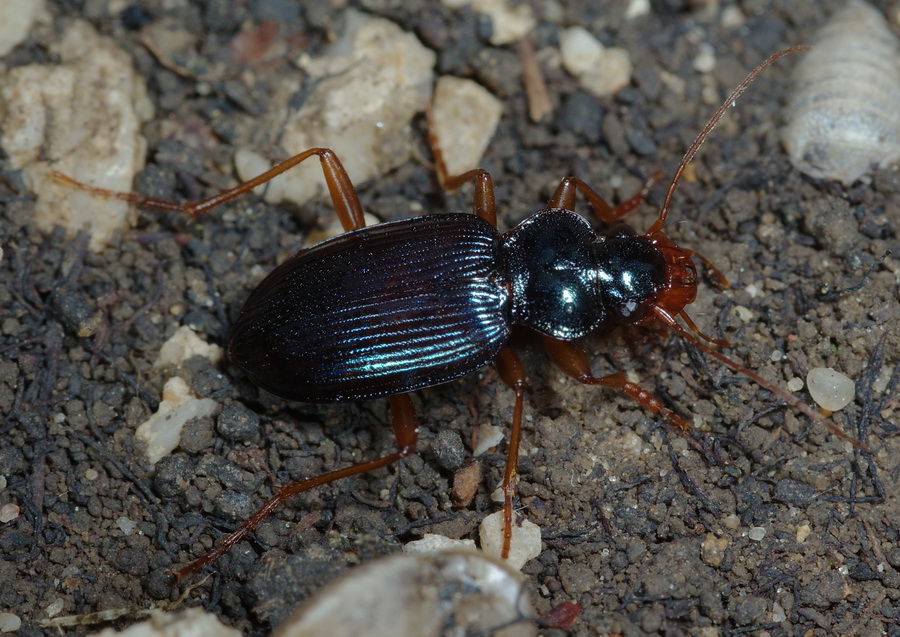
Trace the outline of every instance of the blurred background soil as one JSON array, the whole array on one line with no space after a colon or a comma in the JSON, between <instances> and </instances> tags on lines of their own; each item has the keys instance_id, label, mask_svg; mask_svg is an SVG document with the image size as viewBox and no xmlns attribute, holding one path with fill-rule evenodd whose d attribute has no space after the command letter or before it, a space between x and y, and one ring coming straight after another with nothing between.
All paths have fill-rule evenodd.
<instances>
[{"instance_id":1,"label":"blurred background soil","mask_svg":"<svg viewBox=\"0 0 900 637\"><path fill-rule=\"evenodd\" d=\"M704 332L731 340L731 356L782 387L818 366L838 368L856 381L857 398L833 419L872 450L858 450L672 336L653 330L602 330L585 341L597 373L624 370L695 426L695 443L669 433L645 410L617 392L579 386L552 367L532 335L513 339L530 373L519 494L525 516L542 527L545 551L524 567L539 615L568 600L583 605L571 635L628 634L900 635L900 457L897 434L898 297L896 255L863 276L889 248L897 255L900 173L888 169L849 189L810 180L792 168L779 142L780 115L796 59L786 58L764 72L713 133L675 197L666 232L711 260L733 284L720 292L705 279L689 312ZM40 624L49 617L118 609L135 612L179 599L166 570L201 555L279 485L393 449L385 400L329 406L290 403L259 392L231 365L194 357L180 373L197 394L237 408L250 422L248 440L230 440L215 416L190 423L182 446L152 470L133 432L156 410L167 375L151 368L162 343L182 324L221 346L247 293L315 228L332 223L331 204L271 205L252 195L200 219L141 210L135 227L96 255L61 231L40 234L26 224L32 203L13 170L0 178L0 319L0 504L17 504L22 514L0 526L0 610L21 617L20 636L58 632ZM627 222L642 232L654 221L669 175L714 110L747 72L775 50L803 43L840 3L806 0L651 0L649 14L628 19L626 2L529 2L538 22L531 34L553 109L537 123L529 119L517 47L490 45L491 21L468 7L451 9L434 0L296 3L278 0L49 1L53 28L27 40L3 60L6 66L53 62L47 43L76 18L85 19L129 54L148 87L156 117L145 125L148 163L135 188L153 196L180 199L207 196L235 183L230 159L240 146L280 160L279 131L266 118L269 94L300 72L290 60L302 52L315 55L341 31L348 6L392 20L436 51L438 72L474 79L502 101L504 114L480 164L493 175L502 229L511 227L542 207L563 176L578 175L613 203L628 197L657 169L666 175ZM279 509L253 536L217 561L182 605L202 605L245 634L266 634L299 603L349 567L391 554L426 532L473 538L480 519L498 508L489 498L501 477L505 444L484 458L485 476L472 504L460 510L449 501L455 454L468 462L473 428L482 423L506 426L512 417L513 393L488 371L415 395L422 424L419 455L397 466L305 493ZM471 207L471 188L446 196L434 178L423 115L413 122L419 157L381 178L357 185L364 207L382 220ZM581 24L608 45L626 48L634 68L631 84L613 97L598 98L583 89L557 62L560 30ZM141 30L162 19L188 26L197 39L192 65L161 59L142 44ZM238 34L267 20L278 25L269 38L288 52L262 65L233 59ZM86 300L105 327L92 337L78 337L58 296L62 289ZM695 60L712 52L714 65L700 73ZM65 631L85 635L101 626L82 626ZM134 615L111 622L123 628Z\"/></svg>"}]
</instances>

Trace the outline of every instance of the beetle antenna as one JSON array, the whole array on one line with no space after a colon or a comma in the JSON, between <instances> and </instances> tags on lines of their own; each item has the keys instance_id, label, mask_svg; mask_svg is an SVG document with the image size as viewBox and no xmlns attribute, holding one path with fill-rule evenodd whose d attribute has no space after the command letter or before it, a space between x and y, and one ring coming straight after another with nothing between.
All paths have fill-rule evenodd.
<instances>
[{"instance_id":1,"label":"beetle antenna","mask_svg":"<svg viewBox=\"0 0 900 637\"><path fill-rule=\"evenodd\" d=\"M661 230L664 225L672 198L682 175L688 165L713 129L729 107L735 104L736 100L749 86L756 78L762 70L769 66L782 56L799 51L810 50L810 46L795 46L775 53L768 58L758 66L736 87L725 101L717 110L710 120L698 135L683 157L669 186L657 220L650 228L647 235Z\"/></svg>"},{"instance_id":2,"label":"beetle antenna","mask_svg":"<svg viewBox=\"0 0 900 637\"><path fill-rule=\"evenodd\" d=\"M866 451L871 451L865 444L847 434L831 421L812 409L796 397L725 355L713 349L701 341L697 336L677 322L673 316L661 308L656 307L655 312L658 318L697 348L739 373L749 378L765 389L771 392L808 417L822 424L840 438L849 442L859 449ZM683 311L678 314L690 325L693 324Z\"/></svg>"}]
</instances>

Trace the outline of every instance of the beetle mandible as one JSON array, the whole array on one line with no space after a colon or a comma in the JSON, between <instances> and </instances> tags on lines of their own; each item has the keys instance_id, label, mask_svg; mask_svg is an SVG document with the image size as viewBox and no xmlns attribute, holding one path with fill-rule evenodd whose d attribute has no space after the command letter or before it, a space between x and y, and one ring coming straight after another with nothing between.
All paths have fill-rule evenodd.
<instances>
[{"instance_id":1,"label":"beetle mandible","mask_svg":"<svg viewBox=\"0 0 900 637\"><path fill-rule=\"evenodd\" d=\"M176 572L179 579L215 559L257 526L282 501L315 487L391 464L415 452L419 424L408 392L452 381L494 362L504 383L516 392L502 487L504 524L502 556L507 557L511 543L517 462L525 395L525 369L507 342L514 325L538 331L553 363L580 383L617 388L682 431L690 429L683 419L621 373L594 377L586 354L573 341L603 326L664 323L696 347L759 384L843 438L860 444L793 396L703 342L727 347L728 343L704 335L683 309L697 298L697 272L692 257L702 260L722 288L728 282L704 257L671 241L662 231L680 176L721 117L762 70L784 55L807 47L795 47L773 54L749 74L718 109L685 154L670 182L658 217L644 235L617 221L644 200L653 177L637 195L613 208L582 179L563 178L546 207L504 234L498 233L492 179L482 168L447 177L436 147L439 178L447 190L474 181L474 213L434 214L365 227L359 198L336 154L325 147L306 150L255 178L205 200L181 203L98 189L57 174L58 178L93 193L124 199L145 207L183 212L195 217L247 192L311 157L319 157L331 200L346 233L300 251L272 271L250 295L233 326L227 354L258 386L284 398L307 402L348 402L388 396L397 449L393 453L285 486L218 546ZM597 236L587 220L573 212L577 193L585 197L598 217L612 228L605 236Z\"/></svg>"}]
</instances>

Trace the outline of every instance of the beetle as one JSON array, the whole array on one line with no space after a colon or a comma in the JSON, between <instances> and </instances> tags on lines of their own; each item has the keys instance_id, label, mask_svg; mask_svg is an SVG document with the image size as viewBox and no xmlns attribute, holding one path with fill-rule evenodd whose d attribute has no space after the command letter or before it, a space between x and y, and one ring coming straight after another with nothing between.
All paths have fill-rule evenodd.
<instances>
[{"instance_id":1,"label":"beetle","mask_svg":"<svg viewBox=\"0 0 900 637\"><path fill-rule=\"evenodd\" d=\"M510 552L518 451L524 406L525 376L522 364L507 342L513 328L521 325L539 333L552 362L580 383L618 388L680 430L688 431L687 423L646 390L617 373L597 378L576 339L607 326L663 323L704 352L759 384L845 439L860 444L791 395L703 342L728 347L727 341L705 336L684 310L697 296L698 278L693 256L703 262L721 288L728 282L704 257L675 243L662 232L671 201L684 170L721 117L762 70L782 56L807 47L796 47L775 53L751 72L714 114L683 157L669 185L657 219L644 235L617 221L644 200L654 177L633 197L613 208L585 182L572 176L562 180L545 208L505 233L498 232L492 180L481 168L448 177L435 147L439 178L446 190L474 182L474 213L433 214L365 227L359 198L337 155L326 147L306 150L255 178L205 200L180 203L94 188L61 175L56 177L80 188L147 207L199 215L258 186L307 159L317 157L344 234L299 251L265 277L243 305L228 343L228 355L256 385L283 398L307 402L346 402L388 397L397 448L393 453L283 487L221 544L176 572L179 579L213 560L252 530L282 501L311 488L391 464L415 452L419 423L408 393L457 379L494 362L504 383L516 392L502 487L504 527L502 557ZM588 221L573 211L577 193L585 197L597 216L611 227L606 235L597 235Z\"/></svg>"}]
</instances>

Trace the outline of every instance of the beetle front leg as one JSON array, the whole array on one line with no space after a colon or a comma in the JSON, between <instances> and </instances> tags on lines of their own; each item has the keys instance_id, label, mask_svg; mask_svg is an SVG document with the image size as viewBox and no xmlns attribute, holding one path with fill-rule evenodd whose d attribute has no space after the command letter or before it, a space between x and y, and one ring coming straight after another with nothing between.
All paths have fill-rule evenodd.
<instances>
[{"instance_id":1,"label":"beetle front leg","mask_svg":"<svg viewBox=\"0 0 900 637\"><path fill-rule=\"evenodd\" d=\"M296 155L276 165L261 175L211 197L195 201L179 202L143 196L133 193L117 192L91 186L54 171L54 177L82 190L102 196L125 200L142 207L167 211L181 212L196 217L222 204L233 200L243 194L267 182L313 156L319 156L324 176L333 205L345 231L353 230L364 227L363 211L356 191L337 155L329 148L312 148Z\"/></svg>"},{"instance_id":2,"label":"beetle front leg","mask_svg":"<svg viewBox=\"0 0 900 637\"><path fill-rule=\"evenodd\" d=\"M548 203L548 208L559 208L574 211L576 192L580 191L590 204L596 216L605 223L612 224L633 210L645 200L654 182L662 176L661 172L657 171L647 179L640 190L629 199L615 206L609 204L592 188L584 181L576 177L568 177L562 180Z\"/></svg>"},{"instance_id":3,"label":"beetle front leg","mask_svg":"<svg viewBox=\"0 0 900 637\"><path fill-rule=\"evenodd\" d=\"M667 408L650 392L638 385L627 380L623 372L618 372L602 377L595 377L592 373L588 359L582 349L573 342L563 341L547 336L542 336L543 342L546 350L552 361L566 374L583 384L605 386L617 388L623 391L644 407L652 412L659 414L683 433L690 431L690 426L679 416Z\"/></svg>"},{"instance_id":4,"label":"beetle front leg","mask_svg":"<svg viewBox=\"0 0 900 637\"><path fill-rule=\"evenodd\" d=\"M259 509L213 549L174 573L179 582L184 577L216 559L252 531L282 502L298 494L343 478L368 472L391 464L414 453L418 437L419 424L414 407L408 393L390 397L390 405L392 425L397 444L397 451L377 459L343 468L309 479L285 485Z\"/></svg>"}]
</instances>

